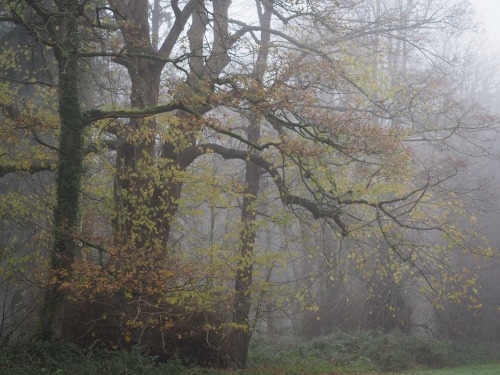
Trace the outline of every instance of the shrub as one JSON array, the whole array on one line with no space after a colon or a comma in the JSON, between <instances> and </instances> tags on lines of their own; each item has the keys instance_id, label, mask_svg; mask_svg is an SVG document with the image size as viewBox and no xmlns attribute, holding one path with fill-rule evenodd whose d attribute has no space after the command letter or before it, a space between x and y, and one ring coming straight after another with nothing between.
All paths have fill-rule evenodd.
<instances>
[{"instance_id":1,"label":"shrub","mask_svg":"<svg viewBox=\"0 0 500 375\"><path fill-rule=\"evenodd\" d=\"M57 343L49 343L30 342L6 348L0 357L0 373L7 375L53 375L60 374L89 375L93 374L106 375L176 375L187 371L180 361L172 361L165 364L160 363L153 357L146 355L139 349L133 350L129 353L122 351L98 351L94 353L86 353L69 344Z\"/></svg>"}]
</instances>

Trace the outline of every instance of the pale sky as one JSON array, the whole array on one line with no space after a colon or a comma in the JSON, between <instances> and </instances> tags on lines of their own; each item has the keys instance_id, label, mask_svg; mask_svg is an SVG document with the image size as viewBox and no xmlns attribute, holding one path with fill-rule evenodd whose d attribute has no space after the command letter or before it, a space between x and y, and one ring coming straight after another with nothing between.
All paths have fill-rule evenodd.
<instances>
[{"instance_id":1,"label":"pale sky","mask_svg":"<svg viewBox=\"0 0 500 375\"><path fill-rule=\"evenodd\" d=\"M472 4L476 7L477 11L476 18L480 21L482 21L481 29L484 29L485 35L493 48L500 52L500 0L470 0Z\"/></svg>"}]
</instances>

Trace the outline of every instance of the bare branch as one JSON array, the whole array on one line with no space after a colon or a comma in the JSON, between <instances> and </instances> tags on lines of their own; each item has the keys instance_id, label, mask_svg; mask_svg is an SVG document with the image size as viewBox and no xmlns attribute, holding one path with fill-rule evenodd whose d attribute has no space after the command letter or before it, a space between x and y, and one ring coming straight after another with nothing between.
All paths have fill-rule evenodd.
<instances>
[{"instance_id":1,"label":"bare branch","mask_svg":"<svg viewBox=\"0 0 500 375\"><path fill-rule=\"evenodd\" d=\"M109 118L142 118L152 116L158 114L171 112L177 110L182 110L199 118L199 114L186 107L182 102L174 102L169 104L154 106L156 107L149 107L137 109L128 109L107 111L95 109L87 111L84 115L86 118L85 123L89 124L94 121Z\"/></svg>"},{"instance_id":2,"label":"bare branch","mask_svg":"<svg viewBox=\"0 0 500 375\"><path fill-rule=\"evenodd\" d=\"M346 224L342 221L340 209L332 204L322 204L318 202L291 194L288 194L288 189L280 174L274 165L270 162L266 160L261 156L245 151L230 149L217 144L203 144L196 147L200 155L211 151L221 156L225 159L237 159L245 161L248 160L266 170L272 178L280 194L280 200L286 206L299 206L305 209L311 213L315 219L325 218L332 219L341 231L342 236L348 236L348 230Z\"/></svg>"}]
</instances>

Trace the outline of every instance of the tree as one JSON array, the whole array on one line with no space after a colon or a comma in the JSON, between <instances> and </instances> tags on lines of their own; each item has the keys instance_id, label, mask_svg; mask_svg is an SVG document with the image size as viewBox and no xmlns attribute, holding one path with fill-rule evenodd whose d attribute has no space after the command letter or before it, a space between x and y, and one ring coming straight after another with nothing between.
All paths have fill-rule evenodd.
<instances>
[{"instance_id":1,"label":"tree","mask_svg":"<svg viewBox=\"0 0 500 375\"><path fill-rule=\"evenodd\" d=\"M58 4L60 14L54 18L52 12L33 3L30 10L23 5L16 2L7 2L1 6L8 12L2 19L25 27L28 33L38 41L52 46L58 69L58 106L60 125L60 140L58 148L58 161L56 183L57 187L54 217L54 242L51 254L51 268L54 272L55 279L47 290L41 307L40 338L47 339L60 336L60 321L62 320L64 295L59 291L60 284L65 278L74 259L76 248L75 234L77 230L80 188L83 171L84 133L85 122L81 109L78 90L79 66L79 42L80 34L78 18L79 4ZM45 25L47 34L40 34L38 28L39 24Z\"/></svg>"},{"instance_id":2,"label":"tree","mask_svg":"<svg viewBox=\"0 0 500 375\"><path fill-rule=\"evenodd\" d=\"M52 277L41 310L41 338L61 337L64 297L75 284L84 289L90 286L152 308L163 310L168 323L155 321L170 330L193 312L215 312L206 296L217 296L221 302L229 302L229 316L199 323L196 330L229 322L229 342L221 356L225 362L245 366L249 338L253 329L252 312L256 239L257 203L262 175L274 184L274 194L265 197L293 210L301 220L307 217L327 222L339 238L355 241L361 253L374 254L386 248L397 267L410 274L409 267L441 271L434 260L442 256L428 248L448 249L443 237L467 248L466 235L446 222L445 214L454 210L445 184L463 167L454 160L436 167L406 143L421 140L440 146L453 136L477 132L494 124L496 120L455 99L446 79L421 62L429 57L426 38L429 30L463 27L468 3L447 4L434 0L398 4L375 2L376 11L367 19L367 2L300 2L292 4L255 1L256 21L232 18L229 0L170 2L166 13L162 1L111 1L104 3L50 3L3 1L3 19L24 27L35 40L52 48L57 62L60 130L51 270ZM229 263L224 285L236 282L234 291L211 289L217 266L204 270L182 259L170 236L182 203L183 190L189 182L190 170L199 158L216 156L246 164L237 256ZM114 158L113 201L112 240L80 236L78 230L85 154ZM79 95L83 66L92 66L91 60L127 77L119 92L109 93L114 106L83 109ZM79 242L106 255L99 263L92 260L82 266L88 277L73 277L81 264L75 261ZM31 166L3 166L4 171L33 170ZM126 283L110 285L107 281L126 275ZM96 145L85 145L86 132ZM379 69L391 63L393 70ZM118 306L128 305L116 297ZM197 249L188 249L192 259ZM164 282L163 292L156 287Z\"/></svg>"}]
</instances>

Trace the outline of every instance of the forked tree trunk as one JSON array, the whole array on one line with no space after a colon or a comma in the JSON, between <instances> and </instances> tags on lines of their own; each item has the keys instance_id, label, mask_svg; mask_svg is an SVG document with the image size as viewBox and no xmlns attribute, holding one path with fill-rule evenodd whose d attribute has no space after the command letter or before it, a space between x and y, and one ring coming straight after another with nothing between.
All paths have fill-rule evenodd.
<instances>
[{"instance_id":1,"label":"forked tree trunk","mask_svg":"<svg viewBox=\"0 0 500 375\"><path fill-rule=\"evenodd\" d=\"M115 197L116 217L114 223L115 244L145 249L156 247L166 249L171 229L171 221L177 210L183 183L177 180L179 172L186 168L178 159L180 145L166 142L160 150L156 149L157 124L155 119L151 117L143 119L133 119L116 134L119 139L117 151L115 187ZM149 3L143 0L135 2L119 1L111 0L110 4L117 10L116 16L118 23L125 13L130 21L122 24L120 28L129 52L154 56L168 57L170 51L158 51L158 36L160 13L159 2L155 1L152 27L150 31L148 16ZM140 108L153 107L158 104L161 76L165 63L159 60L129 57L114 60L127 69L131 82L131 90L130 103L132 108ZM178 18L170 33L174 35L182 30L186 21Z\"/></svg>"}]
</instances>

